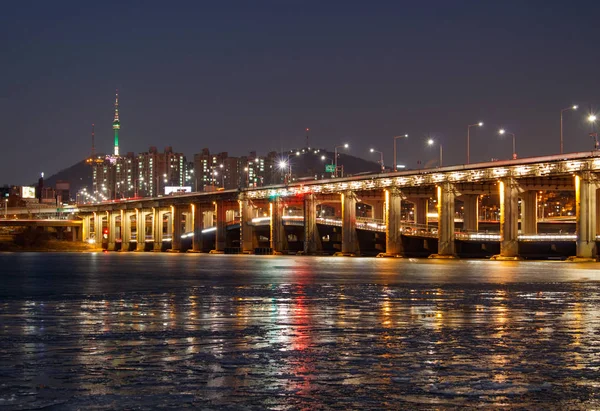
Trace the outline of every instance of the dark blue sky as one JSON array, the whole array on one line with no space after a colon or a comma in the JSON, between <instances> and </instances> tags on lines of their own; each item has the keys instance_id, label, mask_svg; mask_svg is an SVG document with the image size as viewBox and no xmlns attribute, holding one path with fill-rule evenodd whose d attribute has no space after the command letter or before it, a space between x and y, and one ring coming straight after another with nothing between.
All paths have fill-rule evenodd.
<instances>
[{"instance_id":1,"label":"dark blue sky","mask_svg":"<svg viewBox=\"0 0 600 411\"><path fill-rule=\"evenodd\" d=\"M600 102L600 4L593 1L365 1L260 1L128 2L24 1L3 4L0 13L0 110L2 114L0 183L23 184L35 181L40 171L51 174L84 158L91 151L90 124L96 123L96 149L106 152L112 151L112 108L115 88L119 88L121 104L121 151L145 151L150 146L169 146L191 158L204 147L240 156L251 149L261 153L304 145L304 127L310 127L312 145L333 149L334 145L349 141L351 154L378 160L368 152L369 146L385 152L385 163L392 164L392 136L409 132L409 140L399 142L399 159L411 167L437 158L438 152L424 145L428 132L442 140L445 164L464 162L466 155L466 126L482 119L486 127L472 131L471 162L511 156L511 142L496 135L500 125L516 133L519 156L559 153L559 110L577 102L582 110L565 114L565 152L592 149L584 116Z\"/></svg>"}]
</instances>

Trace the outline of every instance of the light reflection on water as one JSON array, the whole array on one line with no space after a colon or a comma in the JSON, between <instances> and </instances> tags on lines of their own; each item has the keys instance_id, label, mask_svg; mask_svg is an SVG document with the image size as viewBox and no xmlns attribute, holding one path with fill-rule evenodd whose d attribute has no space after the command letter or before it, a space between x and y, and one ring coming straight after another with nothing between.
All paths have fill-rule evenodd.
<instances>
[{"instance_id":1,"label":"light reflection on water","mask_svg":"<svg viewBox=\"0 0 600 411\"><path fill-rule=\"evenodd\" d=\"M570 266L552 263L440 262L361 259L275 258L237 258L202 256L202 266L197 258L129 255L109 255L102 265L96 260L105 256L59 255L60 259L71 259L70 269L47 269L46 255L26 256L30 271L15 276L8 270L1 274L5 290L0 303L0 404L10 409L40 407L56 404L62 408L193 407L251 407L284 409L335 407L360 408L400 408L452 406L511 406L531 408L597 408L598 368L600 364L600 304L597 265ZM3 267L20 266L22 256L0 256Z\"/></svg>"}]
</instances>

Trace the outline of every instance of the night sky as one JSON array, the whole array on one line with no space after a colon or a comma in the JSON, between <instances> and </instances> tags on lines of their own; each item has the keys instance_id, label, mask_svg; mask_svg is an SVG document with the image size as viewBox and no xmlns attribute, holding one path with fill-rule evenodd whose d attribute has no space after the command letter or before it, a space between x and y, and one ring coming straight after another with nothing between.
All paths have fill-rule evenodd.
<instances>
[{"instance_id":1,"label":"night sky","mask_svg":"<svg viewBox=\"0 0 600 411\"><path fill-rule=\"evenodd\" d=\"M384 151L387 165L392 163L393 135L409 133L409 140L399 142L399 162L412 166L438 158L438 151L425 144L427 134L442 140L445 165L465 162L467 125L484 120L485 127L471 130L471 162L511 157L511 140L497 135L500 125L516 134L519 157L559 153L560 109L579 103L580 111L565 113L565 152L592 150L586 116L600 104L600 1L457 1L449 0L409 1L197 1L193 2L23 1L3 2L0 11L0 112L2 117L0 184L27 184L36 181L41 170L48 176L85 158L91 151L90 124L96 123L96 151L111 152L114 91L120 89L121 153L146 151L149 146L171 146L191 158L204 147L240 156L254 149L260 154L305 145L305 127L311 127L311 145L330 149L347 141L352 155L379 160L368 148Z\"/></svg>"}]
</instances>

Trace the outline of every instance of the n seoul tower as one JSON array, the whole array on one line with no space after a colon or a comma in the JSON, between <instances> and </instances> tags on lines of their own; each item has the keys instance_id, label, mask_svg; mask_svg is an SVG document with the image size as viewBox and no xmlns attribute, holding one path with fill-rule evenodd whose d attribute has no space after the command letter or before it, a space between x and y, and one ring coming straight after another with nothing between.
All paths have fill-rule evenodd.
<instances>
[{"instance_id":1,"label":"n seoul tower","mask_svg":"<svg viewBox=\"0 0 600 411\"><path fill-rule=\"evenodd\" d=\"M117 88L116 93L115 107L113 124L114 136L114 156L119 156L119 135L120 125L118 105L119 105L118 94L118 90Z\"/></svg>"}]
</instances>

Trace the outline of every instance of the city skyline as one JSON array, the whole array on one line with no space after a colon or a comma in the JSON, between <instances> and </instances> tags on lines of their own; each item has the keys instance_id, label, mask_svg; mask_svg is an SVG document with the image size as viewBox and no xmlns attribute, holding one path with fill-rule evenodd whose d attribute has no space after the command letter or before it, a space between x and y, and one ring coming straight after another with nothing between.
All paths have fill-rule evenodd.
<instances>
[{"instance_id":1,"label":"city skyline","mask_svg":"<svg viewBox=\"0 0 600 411\"><path fill-rule=\"evenodd\" d=\"M577 103L579 111L564 113L565 153L593 149L585 116L597 107L599 81L595 73L598 58L594 53L594 11L600 7L591 1L570 5L544 3L538 7L514 2L495 4L433 2L427 6L345 4L340 6L311 3L280 5L263 3L252 7L236 2L236 7L191 5L166 11L151 3L142 9L123 4L115 16L109 4L82 7L68 0L52 7L41 4L32 11L17 3L8 6L3 21L8 65L0 69L7 83L0 107L10 121L5 121L5 139L16 142L5 151L5 159L0 166L0 184L29 184L43 171L50 175L90 155L90 124L96 124L96 151L112 153L112 123L114 91L118 88L124 127L119 134L121 153L169 145L190 156L205 147L239 156L250 151L280 151L304 145L306 127L310 128L310 144L329 149L348 141L351 146L350 154L375 162L379 160L369 149L385 152L385 164L392 163L393 136L409 133L409 139L398 142L398 162L434 161L439 153L425 144L429 136L443 142L445 164L465 163L467 126L483 120L485 127L470 130L471 162L512 157L511 139L497 134L501 127L515 134L518 156L558 154L560 111ZM113 19L110 32L100 22L108 15ZM52 23L60 16L61 25Z\"/></svg>"}]
</instances>

